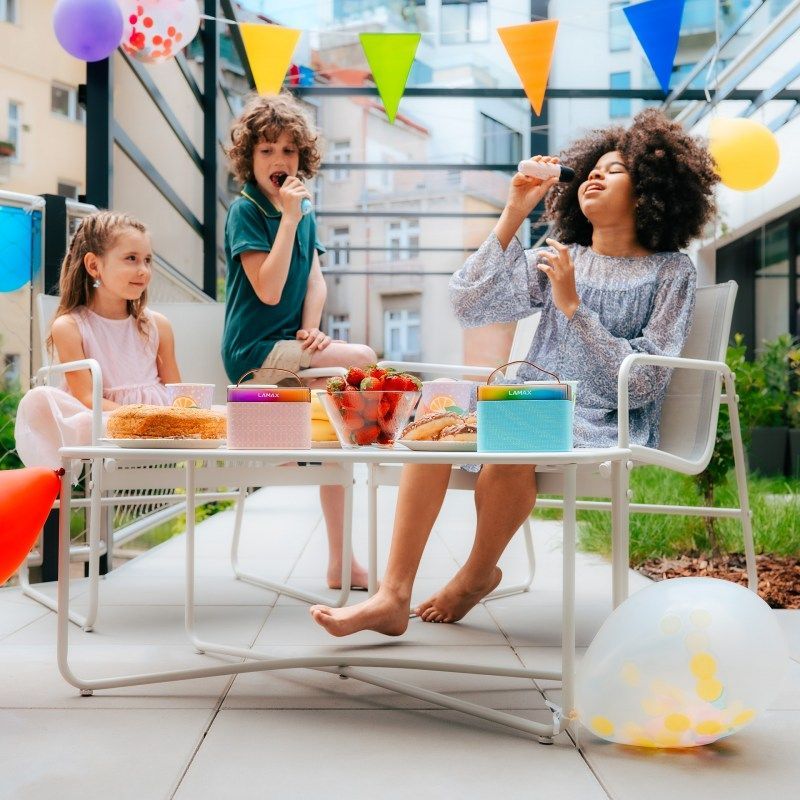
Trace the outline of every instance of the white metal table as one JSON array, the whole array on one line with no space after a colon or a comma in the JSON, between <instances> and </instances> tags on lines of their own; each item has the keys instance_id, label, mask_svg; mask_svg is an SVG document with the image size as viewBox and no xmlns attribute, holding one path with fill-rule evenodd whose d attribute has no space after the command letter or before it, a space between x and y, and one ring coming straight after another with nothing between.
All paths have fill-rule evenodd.
<instances>
[{"instance_id":1,"label":"white metal table","mask_svg":"<svg viewBox=\"0 0 800 800\"><path fill-rule=\"evenodd\" d=\"M576 475L579 466L594 466L608 473L620 471L631 451L621 448L585 449L553 453L413 452L404 448L370 448L328 450L126 449L114 447L71 447L60 450L66 466L74 459L91 460L94 470L104 469L108 463L123 463L127 466L158 463L180 464L184 470L187 502L185 625L188 637L198 652L220 654L249 660L245 663L88 679L77 676L69 664L69 563L71 486L68 469L62 479L60 508L57 649L59 669L66 680L87 696L102 689L277 669L311 668L358 680L527 732L547 743L568 726L574 705L575 607ZM355 463L376 464L531 464L539 468L564 473L562 670L558 671L503 668L476 664L432 662L423 660L357 656L339 652L332 656L300 655L289 658L274 658L246 647L234 647L202 639L195 629L195 494L198 486L244 485L267 485L276 465L301 461L339 466L351 480ZM553 723L544 724L372 674L367 668L415 669L533 679L562 680L562 707L552 705ZM343 560L349 564L352 547L351 494L346 493Z\"/></svg>"}]
</instances>

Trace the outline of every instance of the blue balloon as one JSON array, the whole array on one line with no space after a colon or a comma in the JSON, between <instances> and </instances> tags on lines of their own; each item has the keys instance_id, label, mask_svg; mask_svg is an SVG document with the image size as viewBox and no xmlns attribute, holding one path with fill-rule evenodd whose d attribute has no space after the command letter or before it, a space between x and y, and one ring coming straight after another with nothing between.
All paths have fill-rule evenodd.
<instances>
[{"instance_id":1,"label":"blue balloon","mask_svg":"<svg viewBox=\"0 0 800 800\"><path fill-rule=\"evenodd\" d=\"M123 14L116 0L58 0L53 13L53 28L58 41L66 51L77 58L89 62L101 60L110 56L121 42L123 31Z\"/></svg>"},{"instance_id":2,"label":"blue balloon","mask_svg":"<svg viewBox=\"0 0 800 800\"><path fill-rule=\"evenodd\" d=\"M16 291L30 282L39 271L41 255L41 211L30 212L20 208L0 206L0 293Z\"/></svg>"}]
</instances>

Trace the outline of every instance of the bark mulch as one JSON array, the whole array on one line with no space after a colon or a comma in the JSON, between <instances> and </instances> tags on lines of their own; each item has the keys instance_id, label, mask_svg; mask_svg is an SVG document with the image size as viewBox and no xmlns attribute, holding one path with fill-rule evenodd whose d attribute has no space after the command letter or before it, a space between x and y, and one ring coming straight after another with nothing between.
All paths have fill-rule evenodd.
<instances>
[{"instance_id":1,"label":"bark mulch","mask_svg":"<svg viewBox=\"0 0 800 800\"><path fill-rule=\"evenodd\" d=\"M673 559L660 558L648 560L637 567L638 571L654 580L678 577L704 576L723 579L747 585L745 559L743 554L727 554L713 560L702 557L683 556ZM800 558L765 555L757 555L757 569L759 582L758 593L772 608L783 609L800 609Z\"/></svg>"}]
</instances>

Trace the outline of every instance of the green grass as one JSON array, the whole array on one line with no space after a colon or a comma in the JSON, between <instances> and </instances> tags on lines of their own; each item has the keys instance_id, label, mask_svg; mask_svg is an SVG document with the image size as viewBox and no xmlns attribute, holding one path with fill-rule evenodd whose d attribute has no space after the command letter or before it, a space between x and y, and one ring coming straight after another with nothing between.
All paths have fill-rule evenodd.
<instances>
[{"instance_id":1,"label":"green grass","mask_svg":"<svg viewBox=\"0 0 800 800\"><path fill-rule=\"evenodd\" d=\"M799 555L800 548L800 479L750 477L748 483L756 551L779 555ZM632 514L630 518L631 562L637 564L654 557L672 557L691 552L710 553L703 517ZM632 502L668 505L701 505L702 501L691 477L656 467L643 467L633 471L631 480ZM610 555L610 513L579 511L578 547L585 551ZM716 523L722 551L742 552L741 528L737 520L719 518ZM726 483L718 488L715 506L736 506L737 492L732 472ZM544 519L560 519L561 511L540 509L533 516Z\"/></svg>"}]
</instances>

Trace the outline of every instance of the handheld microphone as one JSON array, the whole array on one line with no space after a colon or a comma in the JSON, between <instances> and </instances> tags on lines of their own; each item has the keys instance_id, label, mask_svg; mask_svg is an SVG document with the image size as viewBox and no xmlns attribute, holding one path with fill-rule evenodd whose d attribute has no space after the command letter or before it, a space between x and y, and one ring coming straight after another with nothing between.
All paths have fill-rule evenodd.
<instances>
[{"instance_id":1,"label":"handheld microphone","mask_svg":"<svg viewBox=\"0 0 800 800\"><path fill-rule=\"evenodd\" d=\"M301 201L300 208L301 214L304 216L308 215L313 209L313 204L309 198L303 198ZM286 179L289 177L288 174L283 174L277 178L278 184L280 186L282 186Z\"/></svg>"},{"instance_id":2,"label":"handheld microphone","mask_svg":"<svg viewBox=\"0 0 800 800\"><path fill-rule=\"evenodd\" d=\"M569 182L573 180L575 176L575 172L572 168L559 164L531 160L522 160L518 166L518 171L524 175L537 178L541 180L546 180L553 177L557 177L560 182Z\"/></svg>"}]
</instances>

